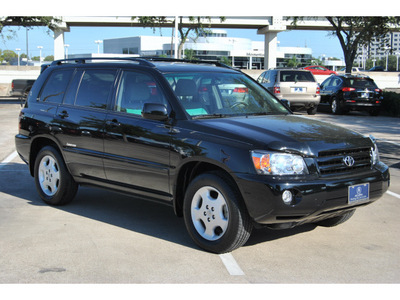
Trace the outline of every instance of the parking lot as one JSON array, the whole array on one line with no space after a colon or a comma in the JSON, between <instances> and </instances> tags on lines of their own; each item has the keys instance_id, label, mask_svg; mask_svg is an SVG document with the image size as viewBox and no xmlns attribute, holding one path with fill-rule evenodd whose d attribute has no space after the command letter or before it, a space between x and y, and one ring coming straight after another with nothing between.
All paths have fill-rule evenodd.
<instances>
[{"instance_id":1,"label":"parking lot","mask_svg":"<svg viewBox=\"0 0 400 300\"><path fill-rule=\"evenodd\" d=\"M361 113L338 116L318 112L315 116L304 116L339 124L365 134L373 134L378 140L381 159L391 167L391 186L388 193L375 203L357 210L351 220L334 228L317 227L313 225L304 225L294 229L277 231L265 229L254 230L247 244L229 254L217 255L205 252L195 246L186 231L183 220L175 216L171 208L103 190L90 188L80 188L75 200L71 204L61 207L51 207L44 204L37 195L33 178L29 175L28 168L15 153L14 138L17 131L20 104L0 98L0 122L1 126L0 147L0 283L326 283L400 283L400 205L400 123L398 118L374 117Z\"/></svg>"}]
</instances>

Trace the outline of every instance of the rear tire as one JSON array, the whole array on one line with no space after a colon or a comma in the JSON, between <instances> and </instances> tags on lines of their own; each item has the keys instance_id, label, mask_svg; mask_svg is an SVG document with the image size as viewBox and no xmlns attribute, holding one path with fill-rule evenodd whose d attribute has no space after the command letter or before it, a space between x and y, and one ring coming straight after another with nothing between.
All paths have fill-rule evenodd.
<instances>
[{"instance_id":1,"label":"rear tire","mask_svg":"<svg viewBox=\"0 0 400 300\"><path fill-rule=\"evenodd\" d=\"M251 233L253 226L242 199L241 195L233 181L222 172L212 172L202 174L195 178L189 185L185 195L183 211L184 215L185 224L189 234L195 243L200 247L208 251L215 253L222 253L229 252L244 245L247 241Z\"/></svg>"},{"instance_id":2,"label":"rear tire","mask_svg":"<svg viewBox=\"0 0 400 300\"><path fill-rule=\"evenodd\" d=\"M309 115L315 115L317 112L317 106L313 107L311 107L307 109L308 116Z\"/></svg>"},{"instance_id":3,"label":"rear tire","mask_svg":"<svg viewBox=\"0 0 400 300\"><path fill-rule=\"evenodd\" d=\"M47 146L42 148L37 156L35 161L34 172L35 182L37 190L42 200L46 203L54 206L67 204L72 201L76 194L78 186L70 175L60 154L53 146Z\"/></svg>"},{"instance_id":4,"label":"rear tire","mask_svg":"<svg viewBox=\"0 0 400 300\"><path fill-rule=\"evenodd\" d=\"M340 101L335 97L333 97L331 101L331 110L332 114L336 114L337 115L342 113L342 110L340 105Z\"/></svg>"}]
</instances>

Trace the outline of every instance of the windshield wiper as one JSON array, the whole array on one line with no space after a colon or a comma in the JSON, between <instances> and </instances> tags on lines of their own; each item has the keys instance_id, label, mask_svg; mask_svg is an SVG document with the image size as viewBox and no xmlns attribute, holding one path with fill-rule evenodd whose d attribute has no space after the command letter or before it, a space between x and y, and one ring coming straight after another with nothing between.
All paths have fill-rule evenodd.
<instances>
[{"instance_id":1,"label":"windshield wiper","mask_svg":"<svg viewBox=\"0 0 400 300\"><path fill-rule=\"evenodd\" d=\"M228 115L222 114L204 114L206 115L201 115L193 116L192 119L199 119L216 118L223 118L227 116Z\"/></svg>"}]
</instances>

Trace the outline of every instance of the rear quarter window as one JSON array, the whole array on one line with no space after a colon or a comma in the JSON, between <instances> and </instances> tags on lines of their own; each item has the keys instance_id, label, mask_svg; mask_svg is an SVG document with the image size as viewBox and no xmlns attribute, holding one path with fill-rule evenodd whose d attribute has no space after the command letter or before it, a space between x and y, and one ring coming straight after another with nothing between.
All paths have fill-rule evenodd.
<instances>
[{"instance_id":1,"label":"rear quarter window","mask_svg":"<svg viewBox=\"0 0 400 300\"><path fill-rule=\"evenodd\" d=\"M40 102L53 103L57 103L57 104L61 103L65 94L66 89L72 76L74 69L65 69L63 70L58 70L54 71L50 74L48 79L45 84L41 92L39 99Z\"/></svg>"}]
</instances>

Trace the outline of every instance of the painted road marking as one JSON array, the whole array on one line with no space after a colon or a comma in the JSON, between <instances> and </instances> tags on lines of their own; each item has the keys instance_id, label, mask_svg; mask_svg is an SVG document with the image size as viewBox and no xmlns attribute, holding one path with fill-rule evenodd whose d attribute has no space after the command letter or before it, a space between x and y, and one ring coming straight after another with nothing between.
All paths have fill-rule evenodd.
<instances>
[{"instance_id":1,"label":"painted road marking","mask_svg":"<svg viewBox=\"0 0 400 300\"><path fill-rule=\"evenodd\" d=\"M224 264L230 275L236 276L245 275L244 273L234 258L231 253L227 253L223 254L220 254L219 256Z\"/></svg>"}]
</instances>

